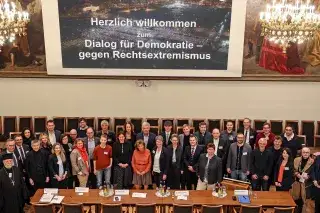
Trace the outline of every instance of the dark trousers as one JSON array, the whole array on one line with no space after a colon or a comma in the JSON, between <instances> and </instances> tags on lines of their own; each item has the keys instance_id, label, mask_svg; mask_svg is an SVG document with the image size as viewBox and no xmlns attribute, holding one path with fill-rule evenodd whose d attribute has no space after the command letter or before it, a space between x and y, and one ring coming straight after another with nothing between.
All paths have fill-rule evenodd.
<instances>
[{"instance_id":1,"label":"dark trousers","mask_svg":"<svg viewBox=\"0 0 320 213\"><path fill-rule=\"evenodd\" d=\"M194 190L196 189L197 183L197 178L198 180L196 172L191 172L188 170L184 172L187 174L185 174L186 176L186 182L187 190L192 190L192 185L194 185Z\"/></svg>"},{"instance_id":2,"label":"dark trousers","mask_svg":"<svg viewBox=\"0 0 320 213\"><path fill-rule=\"evenodd\" d=\"M61 181L57 181L57 180L52 178L51 181L51 187L54 188L63 189L67 189L68 185L68 178L64 179L66 180Z\"/></svg>"},{"instance_id":3,"label":"dark trousers","mask_svg":"<svg viewBox=\"0 0 320 213\"><path fill-rule=\"evenodd\" d=\"M46 188L45 178L42 180L33 180L34 184L35 185L31 186L30 195L30 197L32 197L38 189L42 189Z\"/></svg>"},{"instance_id":4,"label":"dark trousers","mask_svg":"<svg viewBox=\"0 0 320 213\"><path fill-rule=\"evenodd\" d=\"M264 180L263 177L264 176L258 176L258 178L257 179L253 179L251 180L252 188L255 191L261 191L261 187L262 189L262 191L269 191L269 182L268 180Z\"/></svg>"},{"instance_id":5,"label":"dark trousers","mask_svg":"<svg viewBox=\"0 0 320 213\"><path fill-rule=\"evenodd\" d=\"M167 180L168 178L168 184L171 189L180 189L181 170L178 168L177 168L176 164L172 164L169 170L168 176Z\"/></svg>"},{"instance_id":6,"label":"dark trousers","mask_svg":"<svg viewBox=\"0 0 320 213\"><path fill-rule=\"evenodd\" d=\"M315 213L320 213L320 198L316 198L315 201Z\"/></svg>"},{"instance_id":7,"label":"dark trousers","mask_svg":"<svg viewBox=\"0 0 320 213\"><path fill-rule=\"evenodd\" d=\"M96 175L94 173L93 168L93 164L94 166L93 160L90 160L90 171L88 179L88 184L87 182L88 187L92 189L96 189L97 183Z\"/></svg>"},{"instance_id":8,"label":"dark trousers","mask_svg":"<svg viewBox=\"0 0 320 213\"><path fill-rule=\"evenodd\" d=\"M295 211L295 213L302 213L302 211L304 203L302 199L297 199L299 200L295 200L295 202L297 205Z\"/></svg>"},{"instance_id":9,"label":"dark trousers","mask_svg":"<svg viewBox=\"0 0 320 213\"><path fill-rule=\"evenodd\" d=\"M180 175L181 189L184 190L185 190L186 186L186 171L184 171L183 174Z\"/></svg>"},{"instance_id":10,"label":"dark trousers","mask_svg":"<svg viewBox=\"0 0 320 213\"><path fill-rule=\"evenodd\" d=\"M159 173L155 172L153 172L153 178L154 182L158 188L160 186L160 182L164 181L163 180L162 177L164 176Z\"/></svg>"},{"instance_id":11,"label":"dark trousers","mask_svg":"<svg viewBox=\"0 0 320 213\"><path fill-rule=\"evenodd\" d=\"M78 179L77 176L78 175L72 175L74 176L70 177L70 182L72 183L69 183L69 187L70 185L72 190L73 187L73 183L74 185L74 187L79 187L80 184Z\"/></svg>"}]
</instances>

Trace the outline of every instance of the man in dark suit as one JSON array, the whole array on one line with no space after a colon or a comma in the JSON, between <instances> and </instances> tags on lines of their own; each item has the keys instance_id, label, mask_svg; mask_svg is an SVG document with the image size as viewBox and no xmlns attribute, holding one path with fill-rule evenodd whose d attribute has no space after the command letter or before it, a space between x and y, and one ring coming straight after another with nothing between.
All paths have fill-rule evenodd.
<instances>
[{"instance_id":1,"label":"man in dark suit","mask_svg":"<svg viewBox=\"0 0 320 213\"><path fill-rule=\"evenodd\" d=\"M172 129L173 126L171 121L165 121L164 123L164 127L165 131L162 132L161 135L163 137L164 141L163 146L166 147L171 144L171 139L170 141L172 134L173 134Z\"/></svg>"},{"instance_id":2,"label":"man in dark suit","mask_svg":"<svg viewBox=\"0 0 320 213\"><path fill-rule=\"evenodd\" d=\"M106 120L102 120L100 126L101 124L101 130L96 133L96 137L100 138L102 134L107 135L107 144L111 146L113 146L113 143L117 142L116 141L116 135L113 131L109 130L109 122Z\"/></svg>"},{"instance_id":3,"label":"man in dark suit","mask_svg":"<svg viewBox=\"0 0 320 213\"><path fill-rule=\"evenodd\" d=\"M6 153L12 153L13 155L13 166L15 166L19 169L22 174L23 170L23 166L21 161L19 157L15 153L15 141L12 139L8 139L6 142L6 148L0 156L0 167L1 169L4 165L2 163L2 155Z\"/></svg>"},{"instance_id":4,"label":"man in dark suit","mask_svg":"<svg viewBox=\"0 0 320 213\"><path fill-rule=\"evenodd\" d=\"M246 143L250 145L252 150L254 149L254 146L256 141L257 131L252 128L251 127L251 120L249 118L245 118L243 121L243 128L241 128L237 131L244 134L244 143Z\"/></svg>"},{"instance_id":5,"label":"man in dark suit","mask_svg":"<svg viewBox=\"0 0 320 213\"><path fill-rule=\"evenodd\" d=\"M78 137L82 138L86 137L86 131L88 128L87 122L85 118L79 118L79 127L77 129L77 133Z\"/></svg>"},{"instance_id":6,"label":"man in dark suit","mask_svg":"<svg viewBox=\"0 0 320 213\"><path fill-rule=\"evenodd\" d=\"M29 146L25 144L23 144L23 139L21 135L15 135L14 139L15 143L15 148L14 152L15 156L16 156L20 159L23 164L24 162L27 154L30 150Z\"/></svg>"},{"instance_id":7,"label":"man in dark suit","mask_svg":"<svg viewBox=\"0 0 320 213\"><path fill-rule=\"evenodd\" d=\"M142 125L142 132L138 133L136 137L136 140L143 140L148 150L152 151L155 145L155 141L156 135L154 133L150 132L150 124L148 122L144 122Z\"/></svg>"},{"instance_id":8,"label":"man in dark suit","mask_svg":"<svg viewBox=\"0 0 320 213\"><path fill-rule=\"evenodd\" d=\"M52 145L58 142L60 142L61 136L61 132L59 130L55 130L55 125L53 120L48 120L47 123L46 127L47 129L45 133L48 135L50 142Z\"/></svg>"},{"instance_id":9,"label":"man in dark suit","mask_svg":"<svg viewBox=\"0 0 320 213\"><path fill-rule=\"evenodd\" d=\"M198 140L198 144L203 146L211 142L212 142L212 135L207 130L207 124L205 122L201 122L199 125L199 131L198 131L193 135L196 136Z\"/></svg>"},{"instance_id":10,"label":"man in dark suit","mask_svg":"<svg viewBox=\"0 0 320 213\"><path fill-rule=\"evenodd\" d=\"M90 161L90 169L89 174L88 181L90 188L91 188L95 189L97 184L96 176L94 173L94 165L93 161L94 159L93 152L96 146L100 144L100 140L98 137L94 137L94 132L93 128L90 127L88 128L86 133L87 135L88 136L83 139L84 141L84 145L88 153L88 154Z\"/></svg>"},{"instance_id":11,"label":"man in dark suit","mask_svg":"<svg viewBox=\"0 0 320 213\"><path fill-rule=\"evenodd\" d=\"M226 166L228 151L230 146L229 141L227 141L220 137L220 130L216 128L212 130L213 143L215 146L215 152L214 154L220 158L221 158L222 162L222 174L225 174L226 172Z\"/></svg>"},{"instance_id":12,"label":"man in dark suit","mask_svg":"<svg viewBox=\"0 0 320 213\"><path fill-rule=\"evenodd\" d=\"M190 146L186 147L184 154L185 171L186 175L186 182L187 188L188 190L192 190L192 185L194 185L194 189L196 189L197 183L197 179L198 179L196 171L197 169L197 164L199 160L200 156L203 152L203 147L198 145L198 138L193 135L191 136L190 137Z\"/></svg>"}]
</instances>

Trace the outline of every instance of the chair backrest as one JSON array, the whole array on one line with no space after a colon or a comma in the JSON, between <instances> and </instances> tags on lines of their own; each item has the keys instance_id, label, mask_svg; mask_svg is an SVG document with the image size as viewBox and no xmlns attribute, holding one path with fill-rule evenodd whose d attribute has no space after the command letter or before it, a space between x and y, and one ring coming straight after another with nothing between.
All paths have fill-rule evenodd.
<instances>
[{"instance_id":1,"label":"chair backrest","mask_svg":"<svg viewBox=\"0 0 320 213\"><path fill-rule=\"evenodd\" d=\"M31 205L33 205L34 212L37 213L55 213L55 210L53 204L45 204L39 203L35 203Z\"/></svg>"},{"instance_id":2,"label":"chair backrest","mask_svg":"<svg viewBox=\"0 0 320 213\"><path fill-rule=\"evenodd\" d=\"M293 213L295 209L295 207L274 207L274 213Z\"/></svg>"},{"instance_id":3,"label":"chair backrest","mask_svg":"<svg viewBox=\"0 0 320 213\"><path fill-rule=\"evenodd\" d=\"M156 205L154 204L137 204L136 207L136 213L155 213L156 211Z\"/></svg>"},{"instance_id":4,"label":"chair backrest","mask_svg":"<svg viewBox=\"0 0 320 213\"><path fill-rule=\"evenodd\" d=\"M122 211L122 205L120 204L101 204L101 213L121 213Z\"/></svg>"},{"instance_id":5,"label":"chair backrest","mask_svg":"<svg viewBox=\"0 0 320 213\"><path fill-rule=\"evenodd\" d=\"M223 211L223 206L221 205L211 206L207 205L203 205L202 208L202 209L201 213L222 213Z\"/></svg>"},{"instance_id":6,"label":"chair backrest","mask_svg":"<svg viewBox=\"0 0 320 213\"><path fill-rule=\"evenodd\" d=\"M182 205L174 204L173 207L173 213L193 213L193 205Z\"/></svg>"},{"instance_id":7,"label":"chair backrest","mask_svg":"<svg viewBox=\"0 0 320 213\"><path fill-rule=\"evenodd\" d=\"M68 203L67 205L67 203L63 203L62 205L63 211L63 213L81 213L85 212L83 210L83 204L79 203L72 204Z\"/></svg>"},{"instance_id":8,"label":"chair backrest","mask_svg":"<svg viewBox=\"0 0 320 213\"><path fill-rule=\"evenodd\" d=\"M262 213L262 206L260 205L241 205L240 212L241 213Z\"/></svg>"}]
</instances>

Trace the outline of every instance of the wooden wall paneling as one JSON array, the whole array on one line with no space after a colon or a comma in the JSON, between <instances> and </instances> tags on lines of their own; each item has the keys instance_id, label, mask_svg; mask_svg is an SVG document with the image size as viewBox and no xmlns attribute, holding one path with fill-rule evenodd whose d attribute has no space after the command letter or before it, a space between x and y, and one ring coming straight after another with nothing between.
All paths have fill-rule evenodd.
<instances>
[{"instance_id":1,"label":"wooden wall paneling","mask_svg":"<svg viewBox=\"0 0 320 213\"><path fill-rule=\"evenodd\" d=\"M316 147L320 147L320 135L315 135L314 138L314 142L313 146Z\"/></svg>"},{"instance_id":2,"label":"wooden wall paneling","mask_svg":"<svg viewBox=\"0 0 320 213\"><path fill-rule=\"evenodd\" d=\"M32 116L21 116L19 117L18 128L19 126L18 131L22 132L21 131L25 128L29 128L32 132L33 130L33 120Z\"/></svg>"},{"instance_id":3,"label":"wooden wall paneling","mask_svg":"<svg viewBox=\"0 0 320 213\"><path fill-rule=\"evenodd\" d=\"M46 127L47 117L41 116L43 117L38 116L36 117L34 117L34 130L35 134L37 132L44 132L46 131Z\"/></svg>"},{"instance_id":4,"label":"wooden wall paneling","mask_svg":"<svg viewBox=\"0 0 320 213\"><path fill-rule=\"evenodd\" d=\"M184 124L188 124L189 126L189 119L187 118L178 118L177 120L176 118L176 123L175 132L178 134L182 134L183 132L183 126Z\"/></svg>"},{"instance_id":5,"label":"wooden wall paneling","mask_svg":"<svg viewBox=\"0 0 320 213\"><path fill-rule=\"evenodd\" d=\"M2 116L0 116L0 135L3 134L2 121Z\"/></svg>"},{"instance_id":6,"label":"wooden wall paneling","mask_svg":"<svg viewBox=\"0 0 320 213\"><path fill-rule=\"evenodd\" d=\"M316 135L320 135L320 121L317 121L316 124L316 129L315 133Z\"/></svg>"},{"instance_id":7,"label":"wooden wall paneling","mask_svg":"<svg viewBox=\"0 0 320 213\"><path fill-rule=\"evenodd\" d=\"M302 147L306 146L307 142L306 139L306 135L297 135L299 142L304 146Z\"/></svg>"},{"instance_id":8,"label":"wooden wall paneling","mask_svg":"<svg viewBox=\"0 0 320 213\"><path fill-rule=\"evenodd\" d=\"M301 129L299 124L299 120L286 120L285 123L284 127L287 125L293 126L292 127L295 134L301 134Z\"/></svg>"},{"instance_id":9,"label":"wooden wall paneling","mask_svg":"<svg viewBox=\"0 0 320 213\"><path fill-rule=\"evenodd\" d=\"M128 118L123 118L123 117L121 118L114 118L115 131L116 135L121 131L124 131L125 129L124 125L127 119Z\"/></svg>"},{"instance_id":10,"label":"wooden wall paneling","mask_svg":"<svg viewBox=\"0 0 320 213\"><path fill-rule=\"evenodd\" d=\"M79 117L67 117L66 120L66 131L69 132L70 132L71 129L77 129L78 127L78 123Z\"/></svg>"},{"instance_id":11,"label":"wooden wall paneling","mask_svg":"<svg viewBox=\"0 0 320 213\"><path fill-rule=\"evenodd\" d=\"M175 125L176 127L174 118L162 118L160 124L161 124L160 127L161 131L159 132L161 132L165 131L164 126L164 122L169 121L173 122L172 123L172 130L175 134L175 128L176 130Z\"/></svg>"},{"instance_id":12,"label":"wooden wall paneling","mask_svg":"<svg viewBox=\"0 0 320 213\"><path fill-rule=\"evenodd\" d=\"M142 128L143 118L130 118L131 123L132 123L134 128L134 132L137 133L141 132Z\"/></svg>"},{"instance_id":13,"label":"wooden wall paneling","mask_svg":"<svg viewBox=\"0 0 320 213\"><path fill-rule=\"evenodd\" d=\"M221 126L222 120L220 119L208 119L208 131L211 133L213 129L217 128L218 129L220 130L222 125Z\"/></svg>"},{"instance_id":14,"label":"wooden wall paneling","mask_svg":"<svg viewBox=\"0 0 320 213\"><path fill-rule=\"evenodd\" d=\"M95 117L83 117L86 119L87 123L88 126L94 128L95 131Z\"/></svg>"},{"instance_id":15,"label":"wooden wall paneling","mask_svg":"<svg viewBox=\"0 0 320 213\"><path fill-rule=\"evenodd\" d=\"M279 135L283 133L283 128L284 122L281 120L270 120L271 128L271 130L275 135Z\"/></svg>"},{"instance_id":16,"label":"wooden wall paneling","mask_svg":"<svg viewBox=\"0 0 320 213\"><path fill-rule=\"evenodd\" d=\"M236 128L236 119L223 119L222 122L222 127L221 131L226 130L226 125L228 121L231 121L233 124L233 129L235 132Z\"/></svg>"},{"instance_id":17,"label":"wooden wall paneling","mask_svg":"<svg viewBox=\"0 0 320 213\"><path fill-rule=\"evenodd\" d=\"M17 117L15 116L4 116L3 119L3 132L5 137L8 138L10 137L10 132L18 132L18 130Z\"/></svg>"},{"instance_id":18,"label":"wooden wall paneling","mask_svg":"<svg viewBox=\"0 0 320 213\"><path fill-rule=\"evenodd\" d=\"M261 119L263 120L257 119L253 121L252 124L254 126L252 126L255 130L259 131L257 130L262 130L263 129L263 125L266 121L267 123L267 120L265 120Z\"/></svg>"},{"instance_id":19,"label":"wooden wall paneling","mask_svg":"<svg viewBox=\"0 0 320 213\"><path fill-rule=\"evenodd\" d=\"M53 120L55 124L55 129L61 131L62 133L66 132L66 117L62 117L58 116L57 117L53 117Z\"/></svg>"},{"instance_id":20,"label":"wooden wall paneling","mask_svg":"<svg viewBox=\"0 0 320 213\"><path fill-rule=\"evenodd\" d=\"M146 118L146 120L150 125L150 131L157 135L161 134L160 133L160 119L158 118Z\"/></svg>"},{"instance_id":21,"label":"wooden wall paneling","mask_svg":"<svg viewBox=\"0 0 320 213\"><path fill-rule=\"evenodd\" d=\"M306 136L306 146L314 146L314 140L315 130L315 126L316 126L314 121L303 120L302 122L301 120L301 134Z\"/></svg>"},{"instance_id":22,"label":"wooden wall paneling","mask_svg":"<svg viewBox=\"0 0 320 213\"><path fill-rule=\"evenodd\" d=\"M236 123L236 128L237 132L239 129L243 129L243 123L244 119L238 119Z\"/></svg>"},{"instance_id":23,"label":"wooden wall paneling","mask_svg":"<svg viewBox=\"0 0 320 213\"><path fill-rule=\"evenodd\" d=\"M207 128L208 128L208 124L206 120L207 119L192 119L191 123L192 125L190 126L194 127L194 132L200 131L199 130L199 125L201 122L205 122L207 124Z\"/></svg>"},{"instance_id":24,"label":"wooden wall paneling","mask_svg":"<svg viewBox=\"0 0 320 213\"><path fill-rule=\"evenodd\" d=\"M98 117L96 123L95 129L96 131L100 131L101 129L101 121L106 120L109 122L109 129L111 129L111 124L112 126L111 122L111 118L109 117Z\"/></svg>"}]
</instances>

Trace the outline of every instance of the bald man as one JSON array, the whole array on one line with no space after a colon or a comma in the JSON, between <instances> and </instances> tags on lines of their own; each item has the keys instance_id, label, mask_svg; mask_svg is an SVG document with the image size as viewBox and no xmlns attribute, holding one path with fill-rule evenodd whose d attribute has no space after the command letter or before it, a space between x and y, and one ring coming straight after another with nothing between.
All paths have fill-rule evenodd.
<instances>
[{"instance_id":1,"label":"bald man","mask_svg":"<svg viewBox=\"0 0 320 213\"><path fill-rule=\"evenodd\" d=\"M265 191L269 191L269 179L272 171L273 159L272 153L268 150L266 149L267 143L267 139L265 138L260 138L258 142L258 147L252 152L251 159L251 168L252 180L251 182L253 190L258 191L262 190Z\"/></svg>"},{"instance_id":2,"label":"bald man","mask_svg":"<svg viewBox=\"0 0 320 213\"><path fill-rule=\"evenodd\" d=\"M76 129L71 129L70 132L70 143L74 144L75 141L78 136L77 131Z\"/></svg>"}]
</instances>

